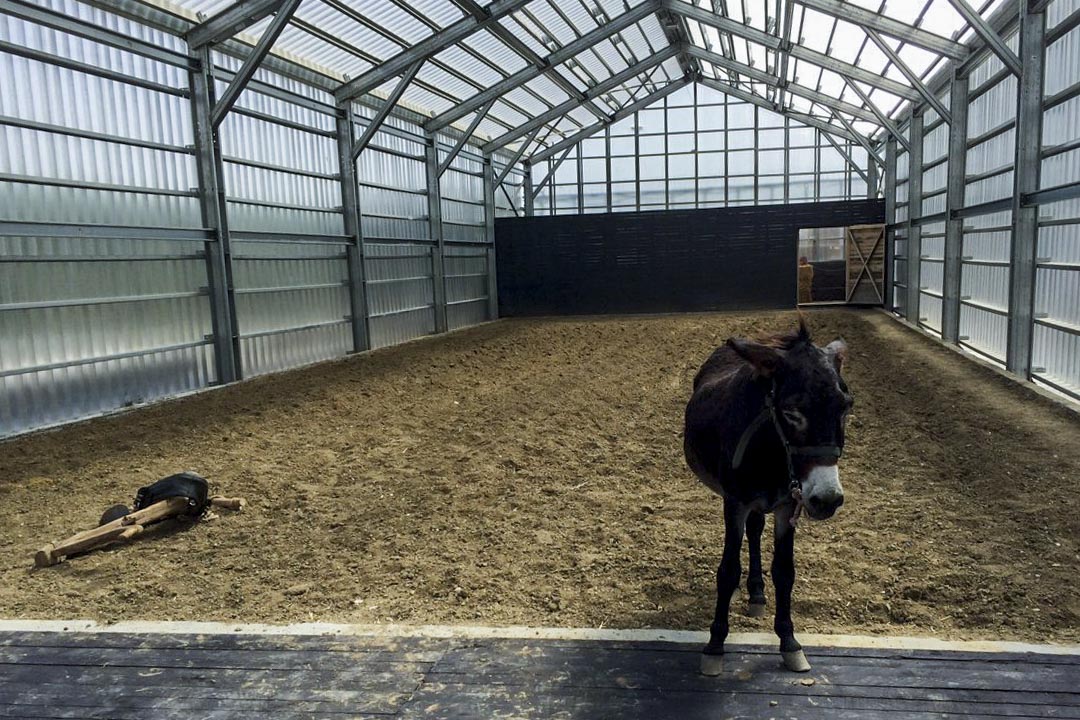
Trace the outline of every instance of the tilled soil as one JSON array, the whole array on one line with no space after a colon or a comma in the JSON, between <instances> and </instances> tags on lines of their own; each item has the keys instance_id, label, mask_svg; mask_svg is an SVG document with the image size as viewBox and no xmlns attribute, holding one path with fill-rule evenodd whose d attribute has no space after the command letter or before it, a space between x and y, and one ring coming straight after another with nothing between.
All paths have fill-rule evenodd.
<instances>
[{"instance_id":1,"label":"tilled soil","mask_svg":"<svg viewBox=\"0 0 1080 720\"><path fill-rule=\"evenodd\" d=\"M510 320L328 363L0 444L0 618L381 622L705 629L711 620L715 572L723 538L721 501L695 480L681 458L681 421L693 374L711 350L731 335L753 335L792 327L791 312L590 319ZM843 334L850 346L848 382L857 398L841 468L847 502L833 521L799 524L794 615L798 631L1080 642L1080 502L1080 422L1074 414L871 311L820 311L809 316L821 344ZM249 509L193 523L165 522L134 543L70 559L57 567L33 570L32 553L44 543L93 526L106 505L131 500L138 486L187 468L210 477L214 492L247 497ZM733 630L770 630L772 621L733 613Z\"/></svg>"}]
</instances>

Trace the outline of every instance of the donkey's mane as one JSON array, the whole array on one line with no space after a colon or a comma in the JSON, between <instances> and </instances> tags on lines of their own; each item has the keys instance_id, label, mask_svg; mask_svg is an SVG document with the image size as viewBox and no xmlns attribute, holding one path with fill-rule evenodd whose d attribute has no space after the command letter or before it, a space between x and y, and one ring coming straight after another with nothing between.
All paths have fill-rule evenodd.
<instances>
[{"instance_id":1,"label":"donkey's mane","mask_svg":"<svg viewBox=\"0 0 1080 720\"><path fill-rule=\"evenodd\" d=\"M799 312L798 321L798 326L796 329L781 333L777 333L760 338L758 342L783 351L788 351L800 344L811 342L811 333L803 314Z\"/></svg>"}]
</instances>

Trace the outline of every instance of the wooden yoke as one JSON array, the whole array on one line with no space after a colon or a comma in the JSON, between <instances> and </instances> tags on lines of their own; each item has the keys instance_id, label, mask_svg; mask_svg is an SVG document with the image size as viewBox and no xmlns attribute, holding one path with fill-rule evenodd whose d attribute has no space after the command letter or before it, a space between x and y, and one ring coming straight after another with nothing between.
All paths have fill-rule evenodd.
<instances>
[{"instance_id":1,"label":"wooden yoke","mask_svg":"<svg viewBox=\"0 0 1080 720\"><path fill-rule=\"evenodd\" d=\"M189 507L187 497L173 497L161 501L93 529L78 533L61 542L48 544L35 554L35 566L46 567L58 564L67 556L91 550L114 542L130 540L140 534L146 525L171 517L183 514ZM242 498L227 498L220 496L210 498L211 506L240 511L246 503Z\"/></svg>"}]
</instances>

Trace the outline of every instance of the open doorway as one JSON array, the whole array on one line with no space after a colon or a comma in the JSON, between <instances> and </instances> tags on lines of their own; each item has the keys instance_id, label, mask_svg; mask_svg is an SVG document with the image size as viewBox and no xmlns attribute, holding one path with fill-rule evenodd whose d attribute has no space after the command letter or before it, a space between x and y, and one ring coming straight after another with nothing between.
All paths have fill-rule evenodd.
<instances>
[{"instance_id":1,"label":"open doorway","mask_svg":"<svg viewBox=\"0 0 1080 720\"><path fill-rule=\"evenodd\" d=\"M846 301L847 267L846 228L842 227L800 229L798 243L798 305L832 303L842 303Z\"/></svg>"},{"instance_id":2,"label":"open doorway","mask_svg":"<svg viewBox=\"0 0 1080 720\"><path fill-rule=\"evenodd\" d=\"M885 226L880 224L844 227L806 228L799 230L797 271L798 289L797 301L799 305L834 304L882 305L883 301L885 248Z\"/></svg>"}]
</instances>

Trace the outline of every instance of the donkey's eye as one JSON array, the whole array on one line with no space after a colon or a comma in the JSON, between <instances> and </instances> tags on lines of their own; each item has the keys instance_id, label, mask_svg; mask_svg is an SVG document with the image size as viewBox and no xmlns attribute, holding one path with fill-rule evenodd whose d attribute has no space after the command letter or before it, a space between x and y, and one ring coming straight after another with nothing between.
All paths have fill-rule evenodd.
<instances>
[{"instance_id":1,"label":"donkey's eye","mask_svg":"<svg viewBox=\"0 0 1080 720\"><path fill-rule=\"evenodd\" d=\"M794 428L799 431L804 431L808 425L808 421L801 411L794 409L785 409L782 413L785 420Z\"/></svg>"}]
</instances>

